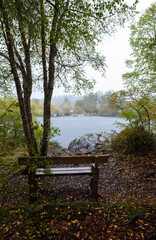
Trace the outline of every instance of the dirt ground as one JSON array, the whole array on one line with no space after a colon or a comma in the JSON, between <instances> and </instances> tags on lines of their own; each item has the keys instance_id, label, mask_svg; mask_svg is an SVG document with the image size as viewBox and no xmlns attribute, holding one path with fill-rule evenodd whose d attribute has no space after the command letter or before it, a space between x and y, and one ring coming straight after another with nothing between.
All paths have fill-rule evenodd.
<instances>
[{"instance_id":1,"label":"dirt ground","mask_svg":"<svg viewBox=\"0 0 156 240\"><path fill-rule=\"evenodd\" d=\"M56 239L65 240L69 239L116 240L133 240L137 239L144 240L154 240L156 236L155 229L155 209L154 205L156 194L156 163L155 154L144 157L128 156L124 156L120 154L114 154L109 158L108 163L100 165L99 190L98 200L89 195L88 187L91 180L89 176L57 177L46 177L37 180L40 188L39 199L39 206L30 206L28 192L28 176L21 174L19 170L15 170L17 166L17 158L10 164L9 160L4 160L5 163L1 172L4 176L4 182L2 186L0 195L1 199L0 218L0 239L5 240L17 240L30 239L41 240ZM49 155L64 155L71 154L65 149L60 149L54 148L49 150ZM102 154L102 151L97 154Z\"/></svg>"}]
</instances>

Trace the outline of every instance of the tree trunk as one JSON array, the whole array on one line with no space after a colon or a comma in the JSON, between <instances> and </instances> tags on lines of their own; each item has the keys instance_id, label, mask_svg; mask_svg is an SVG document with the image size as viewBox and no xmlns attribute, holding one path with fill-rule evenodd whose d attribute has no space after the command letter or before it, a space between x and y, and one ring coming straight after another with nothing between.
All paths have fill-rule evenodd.
<instances>
[{"instance_id":1,"label":"tree trunk","mask_svg":"<svg viewBox=\"0 0 156 240\"><path fill-rule=\"evenodd\" d=\"M55 61L56 51L56 45L54 42L51 46L50 50L49 65L49 82L46 84L44 84L44 116L43 114L44 120L43 124L44 128L43 137L42 136L41 146L40 153L41 151L41 156L45 156L47 155L50 132L51 108L51 101L54 85L55 66L54 59Z\"/></svg>"},{"instance_id":2,"label":"tree trunk","mask_svg":"<svg viewBox=\"0 0 156 240\"><path fill-rule=\"evenodd\" d=\"M42 57L43 75L44 99L44 103L43 124L43 136L42 136L40 152L41 156L46 156L47 154L49 141L50 133L51 104L51 100L54 87L55 67L55 57L57 53L55 38L56 37L57 25L58 13L59 12L55 11L51 27L49 43L50 47L49 60L49 68L47 72L46 52L46 42L45 37L46 39L45 22L45 16L44 5L43 0L40 1L41 21L41 31L42 51ZM55 2L55 6L57 9L57 2Z\"/></svg>"},{"instance_id":3,"label":"tree trunk","mask_svg":"<svg viewBox=\"0 0 156 240\"><path fill-rule=\"evenodd\" d=\"M36 154L38 152L37 147L36 140L34 135L31 110L30 100L32 85L32 76L31 79L29 74L25 74L28 76L27 79L23 79L23 84L25 81L29 81L29 88L28 88L30 92L28 95L28 91L23 91L22 88L19 75L18 74L16 56L17 50L15 50L14 46L14 41L13 37L11 33L11 28L10 26L8 17L2 2L0 2L0 8L2 9L3 15L3 23L5 26L6 30L4 34L5 34L5 39L9 57L8 58L11 68L12 73L13 75L17 93L18 99L20 106L21 117L25 136L28 148L29 154L32 155ZM21 66L21 70L23 66L19 65L22 63L18 63L18 65ZM27 58L26 54L24 58ZM28 70L28 66L26 67L27 69L25 70Z\"/></svg>"},{"instance_id":4,"label":"tree trunk","mask_svg":"<svg viewBox=\"0 0 156 240\"><path fill-rule=\"evenodd\" d=\"M47 93L45 96L44 103L44 122L43 124L44 128L43 135L41 143L41 147L40 152L41 152L41 156L45 156L47 155L48 147L50 132L50 124L51 112L50 108L51 104L51 99L52 93L50 94Z\"/></svg>"}]
</instances>

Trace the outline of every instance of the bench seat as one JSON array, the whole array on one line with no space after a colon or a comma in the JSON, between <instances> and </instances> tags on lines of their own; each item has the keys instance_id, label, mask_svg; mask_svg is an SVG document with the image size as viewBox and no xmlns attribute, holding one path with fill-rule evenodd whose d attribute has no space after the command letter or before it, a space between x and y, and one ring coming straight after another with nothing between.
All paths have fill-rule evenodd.
<instances>
[{"instance_id":1,"label":"bench seat","mask_svg":"<svg viewBox=\"0 0 156 240\"><path fill-rule=\"evenodd\" d=\"M76 167L72 168L46 168L48 169L44 168L38 168L35 173L35 176L38 177L45 176L58 175L62 176L75 175L90 175L94 174L92 172L92 167Z\"/></svg>"}]
</instances>

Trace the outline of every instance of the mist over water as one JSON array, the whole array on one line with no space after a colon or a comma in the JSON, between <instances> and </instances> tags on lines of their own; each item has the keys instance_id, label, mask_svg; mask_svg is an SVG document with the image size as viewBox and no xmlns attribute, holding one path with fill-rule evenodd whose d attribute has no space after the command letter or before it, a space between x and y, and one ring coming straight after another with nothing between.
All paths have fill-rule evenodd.
<instances>
[{"instance_id":1,"label":"mist over water","mask_svg":"<svg viewBox=\"0 0 156 240\"><path fill-rule=\"evenodd\" d=\"M57 127L62 131L60 133L61 135L54 138L51 140L57 140L60 144L63 147L67 148L70 142L76 138L85 134L92 133L100 133L102 132L111 133L111 130L116 130L118 133L121 129L116 126L115 123L117 121L125 124L125 120L121 118L117 117L101 116L86 116L78 117L70 116L66 117L51 117L52 126ZM42 123L43 121L43 117L39 117L36 119Z\"/></svg>"}]
</instances>

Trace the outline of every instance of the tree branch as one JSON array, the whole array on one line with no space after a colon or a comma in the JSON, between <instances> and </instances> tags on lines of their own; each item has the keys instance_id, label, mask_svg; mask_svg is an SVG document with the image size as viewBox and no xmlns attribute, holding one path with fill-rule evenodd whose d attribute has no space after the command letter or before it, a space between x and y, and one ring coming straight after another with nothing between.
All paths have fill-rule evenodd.
<instances>
[{"instance_id":1,"label":"tree branch","mask_svg":"<svg viewBox=\"0 0 156 240\"><path fill-rule=\"evenodd\" d=\"M11 103L4 113L0 118L0 120L5 116L8 111L13 105L17 100L17 99Z\"/></svg>"},{"instance_id":2,"label":"tree branch","mask_svg":"<svg viewBox=\"0 0 156 240\"><path fill-rule=\"evenodd\" d=\"M59 9L57 8L55 4L52 3L48 0L45 1L47 2L52 6L53 6L55 10L59 13L60 13Z\"/></svg>"},{"instance_id":3,"label":"tree branch","mask_svg":"<svg viewBox=\"0 0 156 240\"><path fill-rule=\"evenodd\" d=\"M9 57L2 52L0 52L0 56L4 57L6 59L10 62Z\"/></svg>"}]
</instances>

